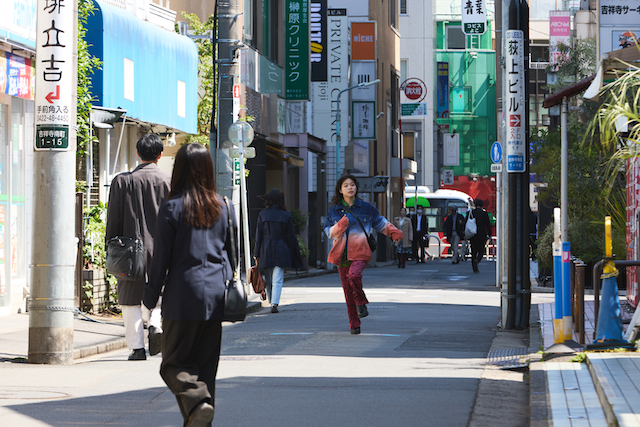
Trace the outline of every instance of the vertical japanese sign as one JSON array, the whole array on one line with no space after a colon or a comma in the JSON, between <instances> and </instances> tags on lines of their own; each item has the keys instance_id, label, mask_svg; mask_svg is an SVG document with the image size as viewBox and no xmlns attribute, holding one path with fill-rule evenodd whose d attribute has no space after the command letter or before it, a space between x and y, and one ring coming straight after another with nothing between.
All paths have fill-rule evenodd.
<instances>
[{"instance_id":1,"label":"vertical japanese sign","mask_svg":"<svg viewBox=\"0 0 640 427\"><path fill-rule=\"evenodd\" d=\"M327 0L312 0L310 14L310 43L311 81L316 82L326 82L328 73L327 54Z\"/></svg>"},{"instance_id":2,"label":"vertical japanese sign","mask_svg":"<svg viewBox=\"0 0 640 427\"><path fill-rule=\"evenodd\" d=\"M449 66L448 62L437 62L437 119L444 119L449 118Z\"/></svg>"},{"instance_id":3,"label":"vertical japanese sign","mask_svg":"<svg viewBox=\"0 0 640 427\"><path fill-rule=\"evenodd\" d=\"M557 65L559 62L562 55L559 49L559 44L569 45L570 41L571 27L570 29L571 18L570 11L550 11L550 62L554 70L557 70Z\"/></svg>"},{"instance_id":4,"label":"vertical japanese sign","mask_svg":"<svg viewBox=\"0 0 640 427\"><path fill-rule=\"evenodd\" d=\"M480 35L486 33L486 26L487 18L485 0L462 0L462 16L463 32L467 35Z\"/></svg>"},{"instance_id":5,"label":"vertical japanese sign","mask_svg":"<svg viewBox=\"0 0 640 427\"><path fill-rule=\"evenodd\" d=\"M35 66L36 70L35 125L36 129L35 142L35 150L59 150L66 151L70 150L69 141L71 121L74 116L72 102L74 89L72 84L73 70L74 28L77 24L74 20L73 2L69 0L39 0L37 4L38 9L36 45L37 53Z\"/></svg>"},{"instance_id":6,"label":"vertical japanese sign","mask_svg":"<svg viewBox=\"0 0 640 427\"><path fill-rule=\"evenodd\" d=\"M352 104L352 139L376 139L375 124L375 101L354 101Z\"/></svg>"},{"instance_id":7,"label":"vertical japanese sign","mask_svg":"<svg viewBox=\"0 0 640 427\"><path fill-rule=\"evenodd\" d=\"M287 0L285 3L285 31L286 49L285 53L286 59L286 89L285 98L288 100L308 100L310 88L310 44L309 21L309 0Z\"/></svg>"},{"instance_id":8,"label":"vertical japanese sign","mask_svg":"<svg viewBox=\"0 0 640 427\"><path fill-rule=\"evenodd\" d=\"M522 30L507 30L505 40L506 84L507 89L506 106L505 110L507 135L506 140L507 145L506 149L507 173L518 173L525 172L526 147L525 142L525 112L526 106L524 97L525 93L524 68L524 36Z\"/></svg>"}]
</instances>

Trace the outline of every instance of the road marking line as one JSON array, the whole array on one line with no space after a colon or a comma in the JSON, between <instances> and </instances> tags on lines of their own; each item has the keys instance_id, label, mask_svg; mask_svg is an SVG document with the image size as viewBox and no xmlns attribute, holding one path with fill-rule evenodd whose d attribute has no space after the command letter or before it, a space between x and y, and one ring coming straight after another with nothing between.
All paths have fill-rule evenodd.
<instances>
[{"instance_id":1,"label":"road marking line","mask_svg":"<svg viewBox=\"0 0 640 427\"><path fill-rule=\"evenodd\" d=\"M401 335L395 334L385 334L367 333L363 333L360 335L374 336L391 337L401 337Z\"/></svg>"},{"instance_id":2,"label":"road marking line","mask_svg":"<svg viewBox=\"0 0 640 427\"><path fill-rule=\"evenodd\" d=\"M289 333L272 333L269 335L313 335L313 333L307 332L293 332Z\"/></svg>"}]
</instances>

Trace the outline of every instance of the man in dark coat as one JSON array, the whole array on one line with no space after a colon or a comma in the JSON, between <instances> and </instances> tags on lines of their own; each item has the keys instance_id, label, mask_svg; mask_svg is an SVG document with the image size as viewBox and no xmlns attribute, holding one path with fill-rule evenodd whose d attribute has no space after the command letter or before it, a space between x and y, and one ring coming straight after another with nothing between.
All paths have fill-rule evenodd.
<instances>
[{"instance_id":1,"label":"man in dark coat","mask_svg":"<svg viewBox=\"0 0 640 427\"><path fill-rule=\"evenodd\" d=\"M417 263L423 263L425 259L426 251L424 237L428 232L427 221L426 215L423 214L423 207L419 205L416 214L411 217L414 238L412 242L413 255L417 259Z\"/></svg>"},{"instance_id":2,"label":"man in dark coat","mask_svg":"<svg viewBox=\"0 0 640 427\"><path fill-rule=\"evenodd\" d=\"M449 208L449 215L445 218L444 225L444 232L448 242L451 244L452 254L452 264L456 264L460 262L459 251L459 242L464 239L464 233L466 218L462 215L457 213L457 208Z\"/></svg>"},{"instance_id":3,"label":"man in dark coat","mask_svg":"<svg viewBox=\"0 0 640 427\"><path fill-rule=\"evenodd\" d=\"M141 163L133 172L125 172L114 177L110 189L109 202L107 208L106 241L116 236L135 237L142 237L146 256L146 267L151 265L155 230L158 209L170 191L170 176L156 165L163 151L163 143L157 135L147 134L138 140L136 146ZM145 360L142 301L146 278L138 281L118 280L118 301L121 307L125 326L125 338L131 353L128 360ZM157 344L161 326L160 305L151 314L149 330L150 344L150 354L157 354L160 348Z\"/></svg>"},{"instance_id":4,"label":"man in dark coat","mask_svg":"<svg viewBox=\"0 0 640 427\"><path fill-rule=\"evenodd\" d=\"M476 219L477 229L477 233L470 239L471 247L472 266L474 273L479 273L478 264L482 259L486 242L490 235L491 231L489 218L487 213L483 208L483 201L480 199L474 199L475 208L469 213ZM467 219L468 221L469 216L468 214Z\"/></svg>"}]
</instances>

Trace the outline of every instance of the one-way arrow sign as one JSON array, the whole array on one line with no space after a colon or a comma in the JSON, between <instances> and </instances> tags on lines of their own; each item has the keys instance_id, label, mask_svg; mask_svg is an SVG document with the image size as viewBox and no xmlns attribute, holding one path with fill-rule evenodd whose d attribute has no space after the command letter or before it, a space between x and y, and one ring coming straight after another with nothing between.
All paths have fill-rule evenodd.
<instances>
[{"instance_id":1,"label":"one-way arrow sign","mask_svg":"<svg viewBox=\"0 0 640 427\"><path fill-rule=\"evenodd\" d=\"M60 99L60 86L58 85L56 85L56 91L55 96L51 96L53 95L53 92L48 93L45 97L45 98L51 105L53 102L53 100L57 100Z\"/></svg>"}]
</instances>

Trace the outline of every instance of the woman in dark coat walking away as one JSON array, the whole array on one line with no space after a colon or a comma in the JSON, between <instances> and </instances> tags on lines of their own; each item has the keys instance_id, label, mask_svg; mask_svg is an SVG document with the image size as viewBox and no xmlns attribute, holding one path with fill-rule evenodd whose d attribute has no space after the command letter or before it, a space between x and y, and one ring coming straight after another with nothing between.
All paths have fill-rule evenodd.
<instances>
[{"instance_id":1,"label":"woman in dark coat walking away","mask_svg":"<svg viewBox=\"0 0 640 427\"><path fill-rule=\"evenodd\" d=\"M228 210L223 199L216 194L212 161L208 149L198 144L186 144L177 152L171 182L171 191L167 200L161 206L158 214L153 261L149 270L149 281L145 287L143 302L147 308L154 308L164 284L162 303L163 324L161 376L176 398L186 427L210 427L214 414L215 379L219 361L224 300L225 281L233 276L232 269L226 249L229 215L235 225L233 206Z\"/></svg>"},{"instance_id":2,"label":"woman in dark coat walking away","mask_svg":"<svg viewBox=\"0 0 640 427\"><path fill-rule=\"evenodd\" d=\"M259 213L254 250L254 255L257 259L260 270L265 276L265 282L267 297L272 313L278 313L278 308L284 276L284 271L288 268L301 269L303 264L293 224L293 219L286 207L283 193L277 189L273 189L263 197L266 208Z\"/></svg>"}]
</instances>

